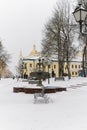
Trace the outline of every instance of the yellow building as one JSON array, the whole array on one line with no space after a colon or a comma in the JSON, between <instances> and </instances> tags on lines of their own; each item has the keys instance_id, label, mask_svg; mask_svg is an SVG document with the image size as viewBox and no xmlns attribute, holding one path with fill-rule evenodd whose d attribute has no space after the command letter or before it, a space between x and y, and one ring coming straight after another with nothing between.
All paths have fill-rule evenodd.
<instances>
[{"instance_id":1,"label":"yellow building","mask_svg":"<svg viewBox=\"0 0 87 130\"><path fill-rule=\"evenodd\" d=\"M30 73L37 70L37 64L39 59L42 58L41 55L41 53L36 50L36 46L34 45L33 44L33 49L30 53L29 56L25 57L22 56L22 52L20 53L20 57L22 60L24 64L23 73L24 74L28 74L26 75L30 76ZM79 75L79 70L81 70L82 66L82 53L78 53L78 54L75 59L73 59L70 63L70 70L71 76L75 76L74 77ZM57 78L59 75L58 68L59 64L58 66L58 61L57 60L53 60L51 61L49 67L46 63L45 66L45 71L48 72L48 70L51 76L52 70L53 69ZM64 73L68 73L66 68L66 64L65 62L64 69Z\"/></svg>"}]
</instances>

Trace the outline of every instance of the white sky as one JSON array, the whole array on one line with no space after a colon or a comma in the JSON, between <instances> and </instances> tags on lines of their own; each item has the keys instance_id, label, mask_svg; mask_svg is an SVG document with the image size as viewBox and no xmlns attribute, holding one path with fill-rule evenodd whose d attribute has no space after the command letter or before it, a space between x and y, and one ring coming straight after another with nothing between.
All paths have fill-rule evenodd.
<instances>
[{"instance_id":1,"label":"white sky","mask_svg":"<svg viewBox=\"0 0 87 130\"><path fill-rule=\"evenodd\" d=\"M0 0L0 37L5 48L8 52L8 53L12 54L12 59L11 68L12 68L17 64L20 51L21 49L22 51L24 56L27 56L30 52L32 50L33 44L37 44L36 45L37 50L40 50L41 45L42 32L44 25L49 18L56 4L57 1L58 3L58 0Z\"/></svg>"}]
</instances>

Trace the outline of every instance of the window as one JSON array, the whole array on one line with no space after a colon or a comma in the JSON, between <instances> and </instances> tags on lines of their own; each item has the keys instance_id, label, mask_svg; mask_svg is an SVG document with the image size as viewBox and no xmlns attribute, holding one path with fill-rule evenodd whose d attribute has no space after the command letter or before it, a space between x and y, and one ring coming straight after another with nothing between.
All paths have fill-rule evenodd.
<instances>
[{"instance_id":1,"label":"window","mask_svg":"<svg viewBox=\"0 0 87 130\"><path fill-rule=\"evenodd\" d=\"M30 68L32 68L32 64L30 64Z\"/></svg>"},{"instance_id":2,"label":"window","mask_svg":"<svg viewBox=\"0 0 87 130\"><path fill-rule=\"evenodd\" d=\"M72 65L72 68L74 68L74 65Z\"/></svg>"},{"instance_id":3,"label":"window","mask_svg":"<svg viewBox=\"0 0 87 130\"><path fill-rule=\"evenodd\" d=\"M77 68L77 65L75 65L75 68Z\"/></svg>"},{"instance_id":4,"label":"window","mask_svg":"<svg viewBox=\"0 0 87 130\"><path fill-rule=\"evenodd\" d=\"M80 69L80 64L79 67Z\"/></svg>"},{"instance_id":5,"label":"window","mask_svg":"<svg viewBox=\"0 0 87 130\"><path fill-rule=\"evenodd\" d=\"M50 68L50 65L48 65L48 68Z\"/></svg>"},{"instance_id":6,"label":"window","mask_svg":"<svg viewBox=\"0 0 87 130\"><path fill-rule=\"evenodd\" d=\"M77 75L77 72L75 72L75 75Z\"/></svg>"},{"instance_id":7,"label":"window","mask_svg":"<svg viewBox=\"0 0 87 130\"><path fill-rule=\"evenodd\" d=\"M54 65L54 69L56 69L56 65Z\"/></svg>"}]
</instances>

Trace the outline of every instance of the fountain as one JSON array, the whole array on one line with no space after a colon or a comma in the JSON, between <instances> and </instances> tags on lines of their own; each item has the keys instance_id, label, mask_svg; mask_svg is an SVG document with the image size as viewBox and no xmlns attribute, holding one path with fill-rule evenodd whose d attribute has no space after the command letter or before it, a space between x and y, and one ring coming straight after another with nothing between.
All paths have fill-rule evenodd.
<instances>
[{"instance_id":1,"label":"fountain","mask_svg":"<svg viewBox=\"0 0 87 130\"><path fill-rule=\"evenodd\" d=\"M33 88L29 87L28 88L26 87L22 87L18 88L20 87L15 87L13 88L13 92L19 92L32 93L36 95L41 95L39 96L43 95L41 96L44 97L44 94L47 93L54 93L58 91L66 91L66 88L54 87L48 87L43 85L42 82L43 80L48 79L48 83L49 85L49 80L50 76L49 71L47 72L45 72L45 66L43 58L42 61L40 58L39 61L36 66L37 66L37 69L35 70L38 70L30 73L30 77L35 77L39 80L38 81L35 87L33 84ZM39 92L40 94L38 94Z\"/></svg>"}]
</instances>

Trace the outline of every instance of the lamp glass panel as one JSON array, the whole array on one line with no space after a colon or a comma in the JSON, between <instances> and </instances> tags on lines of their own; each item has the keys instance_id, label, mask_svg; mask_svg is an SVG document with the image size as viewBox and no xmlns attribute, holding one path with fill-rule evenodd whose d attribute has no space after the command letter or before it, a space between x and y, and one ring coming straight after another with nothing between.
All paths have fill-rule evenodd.
<instances>
[{"instance_id":1,"label":"lamp glass panel","mask_svg":"<svg viewBox=\"0 0 87 130\"><path fill-rule=\"evenodd\" d=\"M87 14L87 11L83 10L79 10L73 13L75 18L76 22L84 21Z\"/></svg>"},{"instance_id":2,"label":"lamp glass panel","mask_svg":"<svg viewBox=\"0 0 87 130\"><path fill-rule=\"evenodd\" d=\"M77 11L73 13L76 21L77 22L81 21L80 20L80 11Z\"/></svg>"},{"instance_id":3,"label":"lamp glass panel","mask_svg":"<svg viewBox=\"0 0 87 130\"><path fill-rule=\"evenodd\" d=\"M86 17L87 13L87 12L82 10L81 13L81 20L84 21Z\"/></svg>"}]
</instances>

